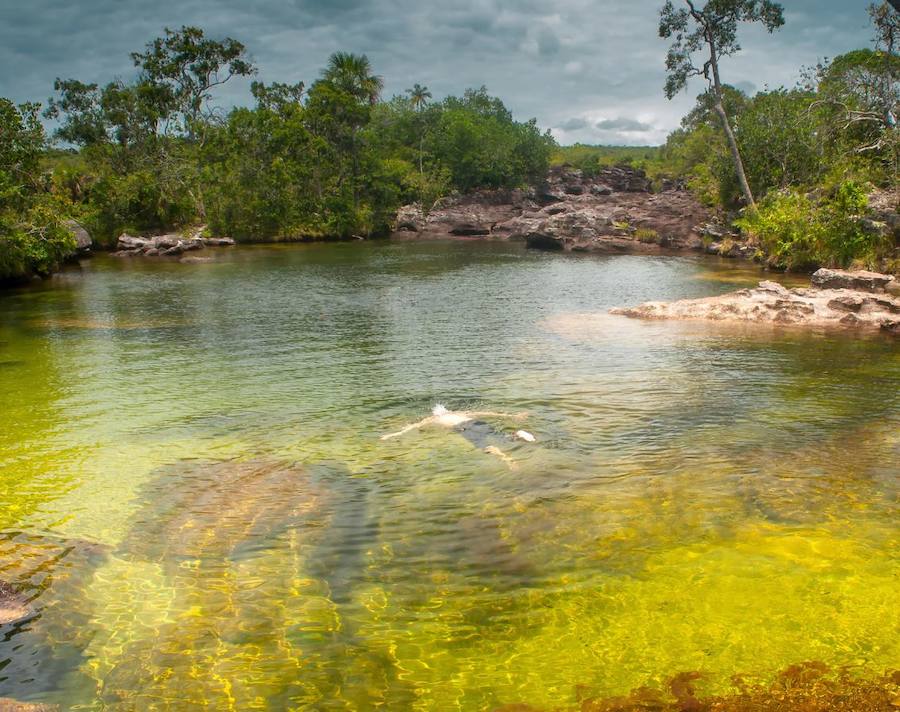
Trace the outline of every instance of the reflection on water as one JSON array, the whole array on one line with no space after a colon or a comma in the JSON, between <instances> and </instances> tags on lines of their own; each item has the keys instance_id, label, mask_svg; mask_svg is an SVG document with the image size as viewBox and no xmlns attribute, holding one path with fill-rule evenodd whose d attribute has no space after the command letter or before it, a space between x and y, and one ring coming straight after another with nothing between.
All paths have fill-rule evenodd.
<instances>
[{"instance_id":1,"label":"reflection on water","mask_svg":"<svg viewBox=\"0 0 900 712\"><path fill-rule=\"evenodd\" d=\"M0 304L0 576L36 610L31 619L0 629L0 696L91 709L347 709L481 710L516 704L537 708L609 709L618 695L651 706L733 694L732 675L746 675L757 701L795 674L820 698L828 685L863 695L898 662L895 525L900 444L900 353L890 340L638 322L601 315L612 305L715 294L760 278L734 263L678 258L545 255L502 244L466 242L238 248L203 266L99 258L39 289L4 295ZM452 432L425 429L385 443L378 438L426 415L436 401L455 407L529 413L525 426L539 441L509 445L514 471ZM790 668L806 660L846 671L830 677L819 667Z\"/></svg>"}]
</instances>

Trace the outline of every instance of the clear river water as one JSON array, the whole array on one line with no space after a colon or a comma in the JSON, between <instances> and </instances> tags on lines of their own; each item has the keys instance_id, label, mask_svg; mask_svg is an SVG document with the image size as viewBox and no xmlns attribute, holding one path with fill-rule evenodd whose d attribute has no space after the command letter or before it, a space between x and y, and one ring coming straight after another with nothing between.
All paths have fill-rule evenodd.
<instances>
[{"instance_id":1,"label":"clear river water","mask_svg":"<svg viewBox=\"0 0 900 712\"><path fill-rule=\"evenodd\" d=\"M489 710L518 702L541 708L576 705L586 695L621 695L696 670L698 690L724 694L734 674L763 682L795 662L816 661L866 677L900 666L896 508L900 470L900 349L889 339L637 322L603 315L609 307L721 293L765 278L754 267L700 257L580 256L531 252L516 244L462 241L240 247L213 253L213 263L189 264L98 256L44 284L0 295L0 580L13 586L34 611L26 620L0 627L0 698L60 704L62 709ZM520 414L487 418L510 464L480 449L453 430L426 428L383 442L379 436L425 417L435 405ZM534 444L505 438L520 427L535 434Z\"/></svg>"}]
</instances>

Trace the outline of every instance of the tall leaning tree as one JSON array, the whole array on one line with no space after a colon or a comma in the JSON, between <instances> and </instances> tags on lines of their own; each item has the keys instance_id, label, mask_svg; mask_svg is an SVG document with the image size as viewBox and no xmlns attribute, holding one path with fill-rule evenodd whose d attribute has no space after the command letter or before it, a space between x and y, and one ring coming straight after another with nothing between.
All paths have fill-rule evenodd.
<instances>
[{"instance_id":1,"label":"tall leaning tree","mask_svg":"<svg viewBox=\"0 0 900 712\"><path fill-rule=\"evenodd\" d=\"M770 0L708 0L702 8L698 0L684 0L686 7L676 7L672 0L667 0L660 13L659 35L663 38L674 38L666 57L667 80L665 86L665 94L669 100L686 87L690 77L701 76L707 80L714 99L714 109L722 124L745 203L751 210L755 210L755 202L746 175L735 135L724 107L722 84L720 79L719 62L722 57L733 55L741 49L737 39L738 24L745 22L760 22L770 33L784 24L782 5ZM706 58L700 66L694 61L694 55L702 50Z\"/></svg>"}]
</instances>

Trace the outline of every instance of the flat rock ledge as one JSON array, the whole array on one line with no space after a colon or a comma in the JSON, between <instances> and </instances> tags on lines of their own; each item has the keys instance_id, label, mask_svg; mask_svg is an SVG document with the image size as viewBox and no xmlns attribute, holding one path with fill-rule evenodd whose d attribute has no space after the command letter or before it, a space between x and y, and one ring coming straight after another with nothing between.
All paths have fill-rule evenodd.
<instances>
[{"instance_id":1,"label":"flat rock ledge","mask_svg":"<svg viewBox=\"0 0 900 712\"><path fill-rule=\"evenodd\" d=\"M635 307L611 309L610 313L639 319L738 322L809 327L857 328L880 331L900 337L900 299L897 295L897 283L894 277L876 273L821 269L812 275L812 286L808 288L789 289L772 281L762 281L757 288L741 290L719 296L670 302L648 302Z\"/></svg>"},{"instance_id":2,"label":"flat rock ledge","mask_svg":"<svg viewBox=\"0 0 900 712\"><path fill-rule=\"evenodd\" d=\"M233 239L225 237L212 238L200 236L205 226L195 229L190 235L174 234L168 234L146 237L137 237L124 233L117 238L117 251L112 254L119 257L146 256L150 257L159 256L180 256L187 252L203 249L207 247L218 247L231 246L236 243Z\"/></svg>"}]
</instances>

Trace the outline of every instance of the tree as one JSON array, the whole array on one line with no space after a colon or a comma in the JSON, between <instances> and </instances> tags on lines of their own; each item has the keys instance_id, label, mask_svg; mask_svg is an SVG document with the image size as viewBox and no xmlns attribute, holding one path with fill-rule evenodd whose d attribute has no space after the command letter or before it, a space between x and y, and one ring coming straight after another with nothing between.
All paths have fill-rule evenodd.
<instances>
[{"instance_id":1,"label":"tree","mask_svg":"<svg viewBox=\"0 0 900 712\"><path fill-rule=\"evenodd\" d=\"M432 96L431 92L425 87L417 83L415 83L412 89L406 89L410 103L414 111L419 112L424 108L428 101ZM418 162L420 175L424 174L423 162L425 133L424 126L419 126L419 151Z\"/></svg>"},{"instance_id":2,"label":"tree","mask_svg":"<svg viewBox=\"0 0 900 712\"><path fill-rule=\"evenodd\" d=\"M894 176L900 168L900 130L897 126L897 118L900 113L900 59L896 51L900 41L900 15L886 3L869 6L869 13L875 26L874 49L856 49L839 56L828 62L821 63L811 72L810 83L819 94L815 104L823 113L822 134L838 157L845 158L853 154L868 161L871 167L878 165Z\"/></svg>"},{"instance_id":3,"label":"tree","mask_svg":"<svg viewBox=\"0 0 900 712\"><path fill-rule=\"evenodd\" d=\"M659 35L663 38L675 38L669 49L666 60L668 75L664 92L669 100L687 86L688 80L694 76L704 76L714 95L714 108L722 124L743 196L748 207L755 211L755 202L745 172L737 142L723 103L723 92L718 63L722 57L732 55L741 49L737 41L737 27L739 22L760 22L770 33L784 24L782 6L770 0L710 0L699 10L693 0L685 0L688 8L676 8L671 0L667 0L660 13ZM705 47L709 55L700 68L694 64L693 54Z\"/></svg>"},{"instance_id":4,"label":"tree","mask_svg":"<svg viewBox=\"0 0 900 712\"><path fill-rule=\"evenodd\" d=\"M301 81L294 84L275 82L268 85L255 81L251 85L251 93L257 101L259 107L282 112L289 106L300 105L305 89L305 84Z\"/></svg>"},{"instance_id":5,"label":"tree","mask_svg":"<svg viewBox=\"0 0 900 712\"><path fill-rule=\"evenodd\" d=\"M332 83L340 89L349 93L359 100L374 105L379 99L383 86L383 78L373 74L370 61L365 54L360 55L344 52L335 52L330 57L326 68L323 73L323 79Z\"/></svg>"},{"instance_id":6,"label":"tree","mask_svg":"<svg viewBox=\"0 0 900 712\"><path fill-rule=\"evenodd\" d=\"M432 94L427 88L417 83L415 83L412 89L407 89L406 92L409 96L409 98L412 108L417 111L424 107L428 99L432 98Z\"/></svg>"},{"instance_id":7,"label":"tree","mask_svg":"<svg viewBox=\"0 0 900 712\"><path fill-rule=\"evenodd\" d=\"M46 143L36 104L23 104L18 107L5 98L0 98L0 281L25 277L31 274L44 274L49 272L74 250L75 244L74 236L65 223L65 203L44 191L40 160Z\"/></svg>"},{"instance_id":8,"label":"tree","mask_svg":"<svg viewBox=\"0 0 900 712\"><path fill-rule=\"evenodd\" d=\"M202 29L191 26L184 26L176 32L165 27L165 36L149 42L144 53L131 53L134 65L140 69L139 83L154 88L169 99L170 109L181 114L183 118L183 128L192 139L196 136L205 107L211 96L210 90L225 83L235 76L247 76L255 73L255 69L246 57L244 44L231 38L220 40L207 39Z\"/></svg>"}]
</instances>

